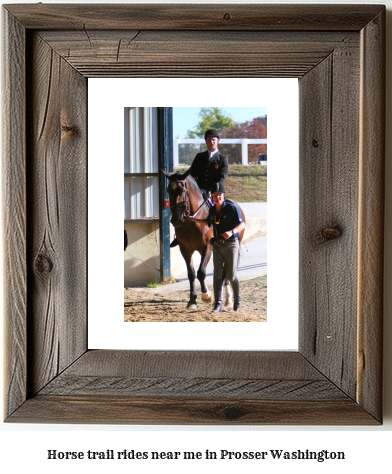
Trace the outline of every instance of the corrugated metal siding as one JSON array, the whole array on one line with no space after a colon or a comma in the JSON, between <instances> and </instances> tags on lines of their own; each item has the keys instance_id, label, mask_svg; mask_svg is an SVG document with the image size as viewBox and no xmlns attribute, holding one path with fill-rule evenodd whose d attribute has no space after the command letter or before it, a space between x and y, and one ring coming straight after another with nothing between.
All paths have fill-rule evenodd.
<instances>
[{"instance_id":1,"label":"corrugated metal siding","mask_svg":"<svg viewBox=\"0 0 392 474\"><path fill-rule=\"evenodd\" d=\"M158 166L157 107L127 107L124 111L124 173L148 173L155 174L159 173ZM136 219L146 217L158 217L159 213L158 201L159 197L159 176L124 176L124 219Z\"/></svg>"}]
</instances>

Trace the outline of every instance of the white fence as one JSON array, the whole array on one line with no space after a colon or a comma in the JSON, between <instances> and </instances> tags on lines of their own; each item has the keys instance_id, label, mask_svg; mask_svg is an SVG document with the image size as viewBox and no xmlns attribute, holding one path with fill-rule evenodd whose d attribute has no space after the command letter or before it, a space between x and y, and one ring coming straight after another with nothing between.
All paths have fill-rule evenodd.
<instances>
[{"instance_id":1,"label":"white fence","mask_svg":"<svg viewBox=\"0 0 392 474\"><path fill-rule=\"evenodd\" d=\"M220 143L225 144L241 144L242 150L242 165L248 165L248 144L267 144L267 139L251 139L245 138L243 139L220 139ZM197 139L173 139L173 166L177 166L179 163L179 159L178 148L179 144L200 144L206 143L204 139L199 138ZM267 162L263 162L263 164L267 164Z\"/></svg>"}]
</instances>

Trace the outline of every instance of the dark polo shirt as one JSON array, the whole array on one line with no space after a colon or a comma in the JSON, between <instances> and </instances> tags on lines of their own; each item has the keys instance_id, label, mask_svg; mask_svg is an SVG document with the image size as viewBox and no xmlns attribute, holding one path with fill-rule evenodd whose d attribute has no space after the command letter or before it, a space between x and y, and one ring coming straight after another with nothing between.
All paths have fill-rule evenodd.
<instances>
[{"instance_id":1,"label":"dark polo shirt","mask_svg":"<svg viewBox=\"0 0 392 474\"><path fill-rule=\"evenodd\" d=\"M216 214L216 207L214 206L210 208L209 215L207 221L208 226L214 225L215 229L214 236L218 237L228 231L232 230L244 221L243 220L237 207L234 205L225 201L224 202L220 213ZM238 238L239 233L235 233L233 237Z\"/></svg>"},{"instance_id":2,"label":"dark polo shirt","mask_svg":"<svg viewBox=\"0 0 392 474\"><path fill-rule=\"evenodd\" d=\"M208 150L206 152L198 153L194 159L190 169L190 175L194 177L200 189L210 191L213 184L217 183L224 184L227 178L228 174L229 162L227 157L218 151L209 160L209 153Z\"/></svg>"}]
</instances>

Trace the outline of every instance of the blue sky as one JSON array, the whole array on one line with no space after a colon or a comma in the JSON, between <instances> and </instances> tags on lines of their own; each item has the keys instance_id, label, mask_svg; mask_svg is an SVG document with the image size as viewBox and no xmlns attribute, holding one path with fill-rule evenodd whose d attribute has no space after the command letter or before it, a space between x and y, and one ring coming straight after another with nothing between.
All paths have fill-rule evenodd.
<instances>
[{"instance_id":1,"label":"blue sky","mask_svg":"<svg viewBox=\"0 0 392 474\"><path fill-rule=\"evenodd\" d=\"M187 131L196 126L199 121L198 113L202 107L173 107L173 137L185 138ZM260 116L267 115L267 107L219 107L222 109L236 122L240 122L240 123L251 120L256 117Z\"/></svg>"}]
</instances>

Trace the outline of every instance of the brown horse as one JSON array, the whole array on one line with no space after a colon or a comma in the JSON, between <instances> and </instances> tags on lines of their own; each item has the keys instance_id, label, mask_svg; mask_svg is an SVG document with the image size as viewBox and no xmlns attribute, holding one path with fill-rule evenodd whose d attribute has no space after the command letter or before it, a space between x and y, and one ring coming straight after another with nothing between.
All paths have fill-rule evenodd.
<instances>
[{"instance_id":1,"label":"brown horse","mask_svg":"<svg viewBox=\"0 0 392 474\"><path fill-rule=\"evenodd\" d=\"M206 274L206 268L212 255L212 246L210 243L213 233L212 227L208 228L206 221L209 211L209 206L195 180L195 179L186 172L182 175L177 173L168 173L163 171L163 173L169 180L168 190L170 201L170 206L172 215L171 222L175 229L181 253L186 263L190 288L190 298L186 308L196 309L195 272L192 259L193 253L197 250L201 256L201 260L197 275L203 293L202 298L203 302L210 303L212 299L211 291L209 291L205 282ZM225 285L227 297L224 305L228 306L232 305L229 282L225 279ZM244 222L246 222L244 214L237 204L227 198L227 201L235 204L239 209ZM193 217L201 220L201 222L189 221L186 217ZM244 230L240 233L239 240L241 242L244 234Z\"/></svg>"}]
</instances>

